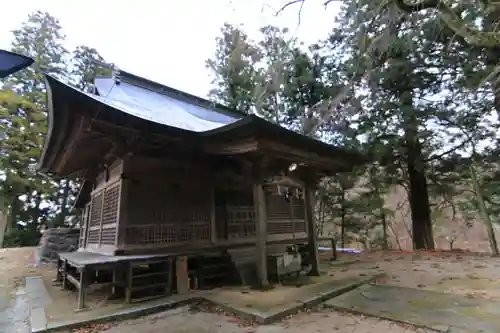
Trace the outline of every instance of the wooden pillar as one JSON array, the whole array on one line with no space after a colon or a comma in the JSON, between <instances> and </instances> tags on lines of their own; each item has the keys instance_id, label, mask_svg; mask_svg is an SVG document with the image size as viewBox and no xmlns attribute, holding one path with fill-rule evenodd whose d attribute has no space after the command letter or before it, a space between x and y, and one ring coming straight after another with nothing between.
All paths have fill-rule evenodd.
<instances>
[{"instance_id":1,"label":"wooden pillar","mask_svg":"<svg viewBox=\"0 0 500 333\"><path fill-rule=\"evenodd\" d=\"M131 262L127 262L126 273L126 279L125 286L126 284L125 293L125 301L128 305L132 302L132 298L133 278L133 263Z\"/></svg>"},{"instance_id":2,"label":"wooden pillar","mask_svg":"<svg viewBox=\"0 0 500 333\"><path fill-rule=\"evenodd\" d=\"M314 217L314 188L309 184L307 184L304 189L304 198L305 214L307 230L308 238L309 257L311 262L311 270L308 275L315 276L320 276L319 268L319 264L318 247L316 233L316 225Z\"/></svg>"},{"instance_id":3,"label":"wooden pillar","mask_svg":"<svg viewBox=\"0 0 500 333\"><path fill-rule=\"evenodd\" d=\"M185 256L180 256L176 258L176 263L175 261L176 267L176 277L177 293L179 294L183 294L189 291L189 283L188 268L188 264L187 257Z\"/></svg>"},{"instance_id":4,"label":"wooden pillar","mask_svg":"<svg viewBox=\"0 0 500 333\"><path fill-rule=\"evenodd\" d=\"M210 239L212 244L216 244L217 240L216 216L215 195L215 186L211 184L211 199L210 203L211 207L210 206L211 211L210 218Z\"/></svg>"},{"instance_id":5,"label":"wooden pillar","mask_svg":"<svg viewBox=\"0 0 500 333\"><path fill-rule=\"evenodd\" d=\"M77 310L81 310L85 308L85 299L87 288L88 274L88 270L85 266L80 269L80 276L78 292L78 306Z\"/></svg>"},{"instance_id":6,"label":"wooden pillar","mask_svg":"<svg viewBox=\"0 0 500 333\"><path fill-rule=\"evenodd\" d=\"M68 267L68 261L65 259L64 258L62 265L62 289L65 290L67 289L67 283Z\"/></svg>"},{"instance_id":7,"label":"wooden pillar","mask_svg":"<svg viewBox=\"0 0 500 333\"><path fill-rule=\"evenodd\" d=\"M266 198L262 182L259 182L253 185L253 194L256 217L256 230L257 266L257 271L259 287L264 288L268 286L267 257L267 221Z\"/></svg>"}]
</instances>

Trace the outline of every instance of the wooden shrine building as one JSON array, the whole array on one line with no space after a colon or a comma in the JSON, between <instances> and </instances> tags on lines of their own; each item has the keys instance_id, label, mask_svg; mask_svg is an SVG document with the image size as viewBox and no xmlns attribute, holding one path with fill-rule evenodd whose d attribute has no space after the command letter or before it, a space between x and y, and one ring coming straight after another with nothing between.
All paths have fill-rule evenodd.
<instances>
[{"instance_id":1,"label":"wooden shrine building","mask_svg":"<svg viewBox=\"0 0 500 333\"><path fill-rule=\"evenodd\" d=\"M65 177L76 174L83 182L76 204L82 211L80 252L120 258L154 255L182 256L206 253L211 250L244 247L257 248L257 270L260 283L267 284L266 248L272 243L308 242L311 258L317 263L314 216L312 203L314 188L321 177L349 170L367 160L362 156L301 135L266 121L254 115L246 115L202 99L122 71L110 77L96 78L94 94L79 91L48 75L49 129L41 156L40 171L53 177ZM278 193L277 188L300 188L302 195L291 204Z\"/></svg>"}]
</instances>

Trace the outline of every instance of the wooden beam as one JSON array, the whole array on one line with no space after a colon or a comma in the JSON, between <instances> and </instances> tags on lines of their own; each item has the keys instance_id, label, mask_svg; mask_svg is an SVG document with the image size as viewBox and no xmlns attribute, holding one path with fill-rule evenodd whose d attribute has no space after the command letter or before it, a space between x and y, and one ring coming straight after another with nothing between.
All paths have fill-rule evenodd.
<instances>
[{"instance_id":1,"label":"wooden beam","mask_svg":"<svg viewBox=\"0 0 500 333\"><path fill-rule=\"evenodd\" d=\"M246 140L227 143L215 143L204 145L203 151L209 154L220 155L228 155L241 154L250 152L258 150L258 143L254 138Z\"/></svg>"},{"instance_id":2,"label":"wooden beam","mask_svg":"<svg viewBox=\"0 0 500 333\"><path fill-rule=\"evenodd\" d=\"M85 132L89 127L89 119L85 117L81 116L73 128L69 138L64 146L62 153L54 168L58 173L62 171L68 160L70 155L73 151L76 146L79 139L81 139Z\"/></svg>"},{"instance_id":3,"label":"wooden beam","mask_svg":"<svg viewBox=\"0 0 500 333\"><path fill-rule=\"evenodd\" d=\"M318 166L325 167L329 169L344 168L350 164L348 160L347 163L342 156L335 156L327 157L319 155L318 154L298 149L279 143L267 141L261 141L258 146L260 150L266 151L268 153L272 153L272 156L281 157L297 164L304 163L305 167Z\"/></svg>"},{"instance_id":4,"label":"wooden beam","mask_svg":"<svg viewBox=\"0 0 500 333\"><path fill-rule=\"evenodd\" d=\"M295 187L297 188L301 188L305 187L304 182L301 181L285 175L280 175L282 176L276 176L270 177L265 181L265 185L268 186L278 185Z\"/></svg>"},{"instance_id":5,"label":"wooden beam","mask_svg":"<svg viewBox=\"0 0 500 333\"><path fill-rule=\"evenodd\" d=\"M143 138L146 131L144 128L140 129L136 128L132 128L127 126L119 125L96 119L92 120L92 130L95 130L96 132L106 136L113 135L117 135L128 138L132 137ZM147 133L148 138L154 142L161 143L171 144L174 142L181 143L185 143L186 138L184 137L170 136L162 134L156 133L151 133Z\"/></svg>"}]
</instances>

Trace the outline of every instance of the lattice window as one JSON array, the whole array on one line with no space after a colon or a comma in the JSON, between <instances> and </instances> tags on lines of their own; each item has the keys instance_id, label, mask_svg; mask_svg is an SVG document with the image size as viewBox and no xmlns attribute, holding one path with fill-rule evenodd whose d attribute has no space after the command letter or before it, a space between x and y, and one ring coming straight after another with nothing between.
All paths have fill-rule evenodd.
<instances>
[{"instance_id":1,"label":"lattice window","mask_svg":"<svg viewBox=\"0 0 500 333\"><path fill-rule=\"evenodd\" d=\"M227 230L229 238L242 238L254 236L256 232L256 224L255 226L256 216L255 211L253 206L240 206L236 207L232 206L228 206L226 211L227 221Z\"/></svg>"},{"instance_id":2,"label":"lattice window","mask_svg":"<svg viewBox=\"0 0 500 333\"><path fill-rule=\"evenodd\" d=\"M101 236L101 241L100 243L104 245L113 245L115 244L116 236L116 228L104 228L106 229L102 229Z\"/></svg>"},{"instance_id":3,"label":"lattice window","mask_svg":"<svg viewBox=\"0 0 500 333\"><path fill-rule=\"evenodd\" d=\"M99 243L100 231L101 230L96 229L94 230L89 230L88 235L87 243L90 244L97 244Z\"/></svg>"},{"instance_id":4,"label":"lattice window","mask_svg":"<svg viewBox=\"0 0 500 333\"><path fill-rule=\"evenodd\" d=\"M293 225L291 221L281 221L269 222L268 225L267 230L269 234L289 234L294 232L297 233L305 232L306 230L305 225L305 221L303 220L293 221Z\"/></svg>"},{"instance_id":5,"label":"lattice window","mask_svg":"<svg viewBox=\"0 0 500 333\"><path fill-rule=\"evenodd\" d=\"M286 200L281 196L273 194L269 194L267 198L267 214L268 220L289 220L292 212L293 212L293 218L298 220L305 219L305 212L304 201L301 199L294 198L292 202L294 208L290 209L290 202Z\"/></svg>"},{"instance_id":6,"label":"lattice window","mask_svg":"<svg viewBox=\"0 0 500 333\"><path fill-rule=\"evenodd\" d=\"M274 194L269 194L267 198L267 215L268 223L267 230L269 234L286 234L304 232L306 231L305 222L305 212L304 201L301 199L293 198L291 203L281 196Z\"/></svg>"},{"instance_id":7,"label":"lattice window","mask_svg":"<svg viewBox=\"0 0 500 333\"><path fill-rule=\"evenodd\" d=\"M165 245L203 240L209 240L210 236L210 228L208 223L188 223L184 224L163 224L157 225L131 226L126 228L125 239L127 244L134 245Z\"/></svg>"},{"instance_id":8,"label":"lattice window","mask_svg":"<svg viewBox=\"0 0 500 333\"><path fill-rule=\"evenodd\" d=\"M103 222L102 220L103 225L107 224L116 223L118 216L118 208L120 196L120 185L119 183L107 188L106 188L104 193L103 216Z\"/></svg>"},{"instance_id":9,"label":"lattice window","mask_svg":"<svg viewBox=\"0 0 500 333\"><path fill-rule=\"evenodd\" d=\"M92 196L91 204L90 221L90 226L97 226L101 224L102 206L104 196L102 191Z\"/></svg>"}]
</instances>

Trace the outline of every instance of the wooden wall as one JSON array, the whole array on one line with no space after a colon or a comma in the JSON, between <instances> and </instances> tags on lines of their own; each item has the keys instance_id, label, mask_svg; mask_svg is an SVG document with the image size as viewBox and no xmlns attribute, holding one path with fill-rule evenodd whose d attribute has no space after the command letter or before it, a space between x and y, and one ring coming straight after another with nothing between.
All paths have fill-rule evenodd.
<instances>
[{"instance_id":1,"label":"wooden wall","mask_svg":"<svg viewBox=\"0 0 500 333\"><path fill-rule=\"evenodd\" d=\"M213 242L229 243L255 239L256 233L256 217L253 200L252 185L239 182L214 183L213 173L202 169L198 171L177 166L168 166L156 161L135 158L131 161L117 161L98 176L87 211L87 228L81 232L86 233L85 249L97 249L104 253L106 249L115 250L150 249L170 247L188 247L192 248L208 246ZM293 206L280 195L271 192L266 194L269 239L291 239L296 235L301 238L306 232L304 205L303 199L293 199Z\"/></svg>"}]
</instances>

